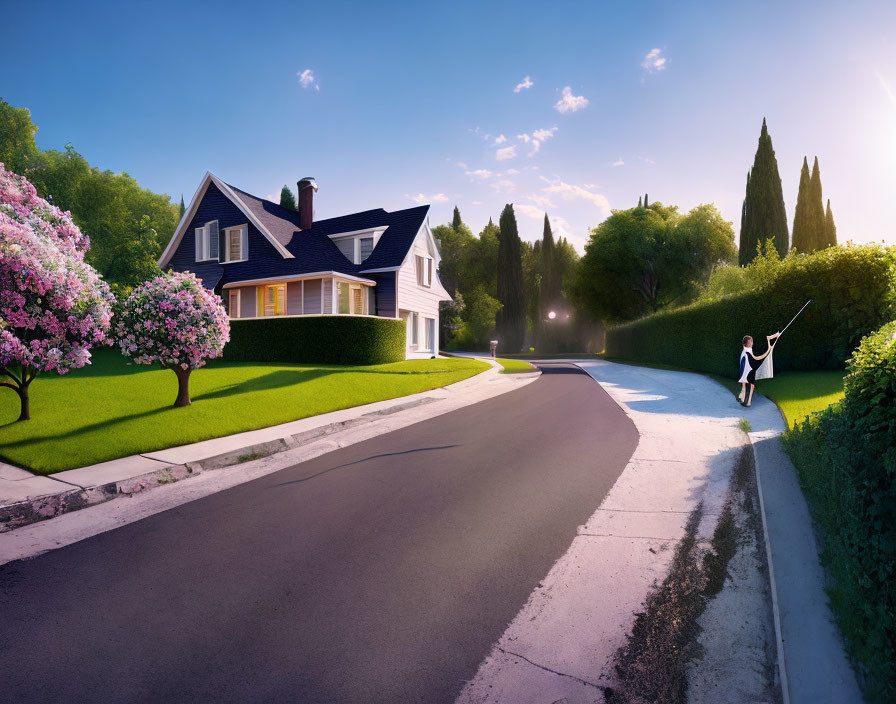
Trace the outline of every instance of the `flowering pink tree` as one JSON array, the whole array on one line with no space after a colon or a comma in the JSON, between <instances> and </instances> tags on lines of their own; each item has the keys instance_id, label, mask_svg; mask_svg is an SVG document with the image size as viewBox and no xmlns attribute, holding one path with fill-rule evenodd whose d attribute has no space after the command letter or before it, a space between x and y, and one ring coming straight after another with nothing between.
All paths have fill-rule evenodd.
<instances>
[{"instance_id":1,"label":"flowering pink tree","mask_svg":"<svg viewBox=\"0 0 896 704\"><path fill-rule=\"evenodd\" d=\"M29 386L40 372L55 371L60 374L89 363L91 346L109 344L107 333L110 327L112 296L107 285L84 259L90 241L72 221L71 216L39 197L33 185L25 178L8 171L0 162L0 386L14 390L20 398L20 420L30 419Z\"/></svg>"},{"instance_id":2,"label":"flowering pink tree","mask_svg":"<svg viewBox=\"0 0 896 704\"><path fill-rule=\"evenodd\" d=\"M172 273L159 276L135 289L126 301L116 326L116 334L123 354L142 364L160 363L163 367L173 370L178 380L178 394L174 406L190 406L189 379L191 371L204 365L207 359L220 357L229 337L229 322L220 297L205 289L192 273Z\"/></svg>"}]
</instances>

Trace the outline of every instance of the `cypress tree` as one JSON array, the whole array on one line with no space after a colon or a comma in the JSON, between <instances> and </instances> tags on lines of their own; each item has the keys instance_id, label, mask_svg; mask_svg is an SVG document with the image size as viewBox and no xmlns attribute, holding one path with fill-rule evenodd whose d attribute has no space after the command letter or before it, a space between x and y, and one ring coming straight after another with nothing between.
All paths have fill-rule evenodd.
<instances>
[{"instance_id":1,"label":"cypress tree","mask_svg":"<svg viewBox=\"0 0 896 704\"><path fill-rule=\"evenodd\" d=\"M792 232L792 247L803 254L813 251L813 236L811 218L809 209L810 191L810 174L806 157L802 166Z\"/></svg>"},{"instance_id":2,"label":"cypress tree","mask_svg":"<svg viewBox=\"0 0 896 704\"><path fill-rule=\"evenodd\" d=\"M280 201L280 205L285 208L294 211L298 211L297 203L294 195L289 186L285 185L281 188Z\"/></svg>"},{"instance_id":3,"label":"cypress tree","mask_svg":"<svg viewBox=\"0 0 896 704\"><path fill-rule=\"evenodd\" d=\"M825 235L824 246L836 246L837 242L836 227L834 221L830 204L830 200L828 198L825 216Z\"/></svg>"},{"instance_id":4,"label":"cypress tree","mask_svg":"<svg viewBox=\"0 0 896 704\"><path fill-rule=\"evenodd\" d=\"M740 265L747 265L756 255L756 247L759 242L766 239L772 239L776 248L781 256L787 255L789 235L780 177L771 138L764 117L756 155L750 172L742 214L742 224L740 236L739 261Z\"/></svg>"},{"instance_id":5,"label":"cypress tree","mask_svg":"<svg viewBox=\"0 0 896 704\"><path fill-rule=\"evenodd\" d=\"M541 253L541 273L542 277L541 288L542 313L558 302L560 283L558 279L558 268L556 258L556 248L551 226L547 214L545 214Z\"/></svg>"},{"instance_id":6,"label":"cypress tree","mask_svg":"<svg viewBox=\"0 0 896 704\"><path fill-rule=\"evenodd\" d=\"M459 209L456 205L454 208L452 223L451 222L451 227L457 232L459 231L462 224L463 225Z\"/></svg>"},{"instance_id":7,"label":"cypress tree","mask_svg":"<svg viewBox=\"0 0 896 704\"><path fill-rule=\"evenodd\" d=\"M642 206L642 200L640 196L639 197L638 206L636 207L641 208Z\"/></svg>"},{"instance_id":8,"label":"cypress tree","mask_svg":"<svg viewBox=\"0 0 896 704\"><path fill-rule=\"evenodd\" d=\"M522 347L526 327L524 291L521 252L522 246L518 233L517 224L512 204L507 204L501 214L499 221L499 237L497 284L497 299L503 306L497 315L497 332L499 343L503 349L512 352L518 352Z\"/></svg>"},{"instance_id":9,"label":"cypress tree","mask_svg":"<svg viewBox=\"0 0 896 704\"><path fill-rule=\"evenodd\" d=\"M649 202L647 193L646 192L644 196L643 207L645 208L649 207Z\"/></svg>"},{"instance_id":10,"label":"cypress tree","mask_svg":"<svg viewBox=\"0 0 896 704\"><path fill-rule=\"evenodd\" d=\"M810 183L809 196L810 194L809 205L810 220L812 229L812 249L806 251L815 251L825 247L825 213L822 194L822 189L818 159L816 155L814 162Z\"/></svg>"},{"instance_id":11,"label":"cypress tree","mask_svg":"<svg viewBox=\"0 0 896 704\"><path fill-rule=\"evenodd\" d=\"M179 214L180 218L183 218L186 208L185 210L185 205L183 197L183 195L181 195L179 206Z\"/></svg>"}]
</instances>

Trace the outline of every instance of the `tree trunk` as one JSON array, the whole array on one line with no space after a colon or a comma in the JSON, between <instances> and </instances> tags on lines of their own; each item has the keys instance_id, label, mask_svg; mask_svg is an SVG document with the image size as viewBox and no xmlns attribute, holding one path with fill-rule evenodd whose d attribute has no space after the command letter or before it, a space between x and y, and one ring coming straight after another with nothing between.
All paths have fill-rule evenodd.
<instances>
[{"instance_id":1,"label":"tree trunk","mask_svg":"<svg viewBox=\"0 0 896 704\"><path fill-rule=\"evenodd\" d=\"M173 407L183 407L192 405L189 392L189 380L191 369L184 369L178 366L172 368L178 380L178 394Z\"/></svg>"},{"instance_id":2,"label":"tree trunk","mask_svg":"<svg viewBox=\"0 0 896 704\"><path fill-rule=\"evenodd\" d=\"M20 398L20 414L18 421L30 420L30 401L28 391L28 386L27 384L16 390Z\"/></svg>"}]
</instances>

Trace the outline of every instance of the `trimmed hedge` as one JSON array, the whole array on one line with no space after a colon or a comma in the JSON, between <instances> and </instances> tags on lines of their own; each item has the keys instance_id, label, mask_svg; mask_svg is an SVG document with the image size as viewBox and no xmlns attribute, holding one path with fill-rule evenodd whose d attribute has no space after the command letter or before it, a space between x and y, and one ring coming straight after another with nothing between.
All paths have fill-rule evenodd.
<instances>
[{"instance_id":1,"label":"trimmed hedge","mask_svg":"<svg viewBox=\"0 0 896 704\"><path fill-rule=\"evenodd\" d=\"M824 537L823 559L834 582L828 591L851 657L864 666L866 698L873 702L896 702L896 321L863 340L849 362L844 400L799 424L784 439L784 446L793 461L814 517Z\"/></svg>"},{"instance_id":2,"label":"trimmed hedge","mask_svg":"<svg viewBox=\"0 0 896 704\"><path fill-rule=\"evenodd\" d=\"M736 378L742 336L752 334L758 352L766 350L765 336L783 328L809 298L814 301L777 344L774 362L776 370L839 369L862 338L896 316L896 249L867 245L829 248L812 254L787 257L778 264L774 276L759 290L736 294L659 313L608 329L606 340L607 356L678 366Z\"/></svg>"},{"instance_id":3,"label":"trimmed hedge","mask_svg":"<svg viewBox=\"0 0 896 704\"><path fill-rule=\"evenodd\" d=\"M249 362L277 362L335 364L379 364L405 361L406 327L403 320L371 316L318 316L276 317L239 320L231 319L231 339L224 349L223 357L224 361Z\"/></svg>"}]
</instances>

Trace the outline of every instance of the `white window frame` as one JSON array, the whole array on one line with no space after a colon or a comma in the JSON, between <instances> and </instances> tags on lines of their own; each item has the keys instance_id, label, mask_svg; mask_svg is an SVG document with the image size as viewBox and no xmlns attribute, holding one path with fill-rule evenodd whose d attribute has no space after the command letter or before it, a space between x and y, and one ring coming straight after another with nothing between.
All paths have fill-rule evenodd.
<instances>
[{"instance_id":1,"label":"white window frame","mask_svg":"<svg viewBox=\"0 0 896 704\"><path fill-rule=\"evenodd\" d=\"M241 289L239 288L229 290L229 299L228 297L229 308L228 313L230 318L241 318ZM236 307L234 308L233 300L236 293Z\"/></svg>"},{"instance_id":2,"label":"white window frame","mask_svg":"<svg viewBox=\"0 0 896 704\"><path fill-rule=\"evenodd\" d=\"M220 261L220 250L218 259L210 256L210 224L219 222L216 220L206 222L202 227L195 228L194 232L194 236L201 237L201 257L196 260L197 262L214 261Z\"/></svg>"},{"instance_id":3,"label":"white window frame","mask_svg":"<svg viewBox=\"0 0 896 704\"><path fill-rule=\"evenodd\" d=\"M433 258L428 256L417 254L415 261L418 285L428 288L432 288Z\"/></svg>"},{"instance_id":4,"label":"white window frame","mask_svg":"<svg viewBox=\"0 0 896 704\"><path fill-rule=\"evenodd\" d=\"M224 237L226 248L225 256L219 259L220 263L235 263L247 261L248 258L246 250L248 246L247 242L248 238L248 224L241 225L224 228L225 237ZM230 249L230 238L233 231L239 232L240 242L240 251L238 259L229 259Z\"/></svg>"},{"instance_id":5,"label":"white window frame","mask_svg":"<svg viewBox=\"0 0 896 704\"><path fill-rule=\"evenodd\" d=\"M411 347L418 348L419 346L419 321L420 317L418 313L411 311L409 314L409 322L411 329L411 336L410 343Z\"/></svg>"}]
</instances>

